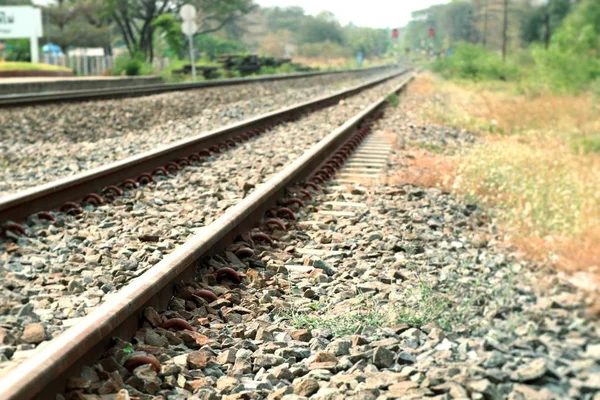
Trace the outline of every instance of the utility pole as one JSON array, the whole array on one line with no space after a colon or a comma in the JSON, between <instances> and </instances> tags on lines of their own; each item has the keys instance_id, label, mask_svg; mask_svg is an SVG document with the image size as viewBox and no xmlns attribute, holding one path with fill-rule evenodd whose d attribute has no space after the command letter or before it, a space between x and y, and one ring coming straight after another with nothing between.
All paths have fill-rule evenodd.
<instances>
[{"instance_id":1,"label":"utility pole","mask_svg":"<svg viewBox=\"0 0 600 400\"><path fill-rule=\"evenodd\" d=\"M504 62L506 59L507 51L507 47L508 25L508 12L509 0L504 0L504 8L503 29L503 33L502 52L502 56Z\"/></svg>"}]
</instances>

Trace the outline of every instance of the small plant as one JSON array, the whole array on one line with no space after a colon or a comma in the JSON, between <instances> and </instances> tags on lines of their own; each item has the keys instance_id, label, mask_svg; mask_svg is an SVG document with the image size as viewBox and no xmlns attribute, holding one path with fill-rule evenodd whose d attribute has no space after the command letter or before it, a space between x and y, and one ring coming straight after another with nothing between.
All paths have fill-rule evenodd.
<instances>
[{"instance_id":1,"label":"small plant","mask_svg":"<svg viewBox=\"0 0 600 400\"><path fill-rule=\"evenodd\" d=\"M392 93L388 95L386 99L388 103L389 104L393 107L395 108L398 107L400 100L399 101L399 97L396 93Z\"/></svg>"},{"instance_id":2,"label":"small plant","mask_svg":"<svg viewBox=\"0 0 600 400\"><path fill-rule=\"evenodd\" d=\"M143 64L142 62L136 59L130 59L125 66L125 72L127 76L135 76L140 75L140 72L142 68Z\"/></svg>"},{"instance_id":3,"label":"small plant","mask_svg":"<svg viewBox=\"0 0 600 400\"><path fill-rule=\"evenodd\" d=\"M441 328L447 330L451 330L451 322L452 318L451 313L452 308L450 307L446 298L440 293L433 290L428 284L421 282L416 289L409 288L405 290L405 295L406 301L405 305L394 309L396 321L400 323L406 323L410 325L419 326L432 322L436 323Z\"/></svg>"},{"instance_id":4,"label":"small plant","mask_svg":"<svg viewBox=\"0 0 600 400\"><path fill-rule=\"evenodd\" d=\"M311 303L309 307L316 311L308 313L289 310L281 314L285 319L289 319L296 328L316 329L317 328L327 328L331 330L334 336L342 336L352 334L362 327L369 326L384 326L392 324L393 320L387 311L377 307L366 297L360 297L360 301L364 306L362 312L348 313L334 313L332 308L318 302Z\"/></svg>"},{"instance_id":5,"label":"small plant","mask_svg":"<svg viewBox=\"0 0 600 400\"><path fill-rule=\"evenodd\" d=\"M575 153L588 154L593 153L600 154L600 134L599 134L581 138L573 145Z\"/></svg>"}]
</instances>

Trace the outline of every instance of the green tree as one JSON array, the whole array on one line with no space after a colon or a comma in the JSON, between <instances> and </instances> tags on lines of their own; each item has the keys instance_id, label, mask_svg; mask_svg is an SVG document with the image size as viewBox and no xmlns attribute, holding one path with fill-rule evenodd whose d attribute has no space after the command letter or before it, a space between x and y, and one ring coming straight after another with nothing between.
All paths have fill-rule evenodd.
<instances>
[{"instance_id":1,"label":"green tree","mask_svg":"<svg viewBox=\"0 0 600 400\"><path fill-rule=\"evenodd\" d=\"M183 58L184 50L184 45L183 36L181 32L181 23L177 21L177 20L173 14L163 14L154 19L151 25L155 28L158 28L168 46L170 51L179 58Z\"/></svg>"},{"instance_id":2,"label":"green tree","mask_svg":"<svg viewBox=\"0 0 600 400\"><path fill-rule=\"evenodd\" d=\"M106 8L117 25L120 31L130 55L134 57L138 52L142 53L147 60L151 60L154 56L153 39L157 26L153 25L153 21L158 20L165 24L165 20L158 19L164 14L169 13L175 15L184 2L179 0L106 0ZM198 35L217 31L221 29L227 24L251 11L255 7L251 0L194 0L189 3L195 6L198 11L197 23L199 27Z\"/></svg>"},{"instance_id":3,"label":"green tree","mask_svg":"<svg viewBox=\"0 0 600 400\"><path fill-rule=\"evenodd\" d=\"M523 43L544 42L546 49L549 46L551 37L571 10L571 0L549 0L547 4L527 8L522 16L520 32Z\"/></svg>"},{"instance_id":4,"label":"green tree","mask_svg":"<svg viewBox=\"0 0 600 400\"><path fill-rule=\"evenodd\" d=\"M111 43L111 35L113 27L110 21L102 16L102 9L99 5L98 1L92 0L57 0L43 8L44 18L48 23L45 29L44 39L58 45L64 50L69 46L92 47L103 47L110 55Z\"/></svg>"},{"instance_id":5,"label":"green tree","mask_svg":"<svg viewBox=\"0 0 600 400\"><path fill-rule=\"evenodd\" d=\"M197 35L194 39L194 47L199 50L211 59L215 59L222 54L233 54L248 51L243 44L237 41L218 38L211 34L205 34L201 35Z\"/></svg>"}]
</instances>

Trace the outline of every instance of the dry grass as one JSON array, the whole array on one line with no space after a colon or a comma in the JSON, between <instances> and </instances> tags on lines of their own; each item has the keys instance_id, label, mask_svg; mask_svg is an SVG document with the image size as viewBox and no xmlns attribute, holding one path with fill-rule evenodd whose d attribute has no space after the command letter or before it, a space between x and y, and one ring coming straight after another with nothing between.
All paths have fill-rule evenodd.
<instances>
[{"instance_id":1,"label":"dry grass","mask_svg":"<svg viewBox=\"0 0 600 400\"><path fill-rule=\"evenodd\" d=\"M405 167L394 171L394 173L387 176L382 181L387 185L409 184L427 187L435 187L447 191L451 190L456 174L457 163L456 159L435 154L422 149L411 149L409 158L405 157L398 160Z\"/></svg>"},{"instance_id":2,"label":"dry grass","mask_svg":"<svg viewBox=\"0 0 600 400\"><path fill-rule=\"evenodd\" d=\"M440 81L430 75L423 74L408 88L412 94L436 97L437 101L421 112L423 120L471 130L483 134L481 142L462 156L454 172L455 180L452 188L455 192L496 207L514 243L533 257L546 261L565 269L595 271L600 264L600 190L600 107L591 95L569 96L546 95L526 96L507 84L503 87L480 84L461 85ZM442 177L454 171L446 169L438 174ZM432 172L424 182L437 180ZM447 184L449 178L444 178L440 183Z\"/></svg>"}]
</instances>

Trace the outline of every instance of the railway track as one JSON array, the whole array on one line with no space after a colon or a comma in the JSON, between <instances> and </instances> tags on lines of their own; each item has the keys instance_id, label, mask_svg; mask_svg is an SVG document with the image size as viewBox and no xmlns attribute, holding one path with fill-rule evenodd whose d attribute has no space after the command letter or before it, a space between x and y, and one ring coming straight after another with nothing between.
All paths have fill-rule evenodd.
<instances>
[{"instance_id":1,"label":"railway track","mask_svg":"<svg viewBox=\"0 0 600 400\"><path fill-rule=\"evenodd\" d=\"M165 93L177 91L194 90L213 87L232 87L243 84L268 82L335 74L364 72L369 70L374 71L382 71L391 67L389 66L380 66L371 68L361 69L300 73L280 74L250 78L221 79L190 83L168 83L116 89L79 90L55 92L0 96L0 107L17 107L60 102L86 101L143 96L160 93Z\"/></svg>"},{"instance_id":2,"label":"railway track","mask_svg":"<svg viewBox=\"0 0 600 400\"><path fill-rule=\"evenodd\" d=\"M385 97L365 107L354 107L362 110L336 129L281 171L273 173L270 179L257 185L245 198L229 208L213 222L207 225L168 256L122 289L80 322L57 337L48 345L36 352L35 356L19 365L0 381L3 398L44 398L63 391L68 377L73 376L83 363L88 364L106 349L112 336L131 338L140 326L140 315L146 307L162 310L166 308L173 294L175 285L194 276L198 261L226 247L235 237L246 232L258 223L266 211L275 213L274 218L290 217L290 210L286 208L271 210L288 190L307 179L309 188L330 177L334 171L367 134L371 120L381 115ZM169 173L156 167L168 163L175 170L180 168L173 161L191 162L189 154L206 148L221 152L217 145L224 143L223 149L245 140L244 134L257 132L283 119L293 119L306 110L344 101L343 99L365 88L361 87L244 122L144 155L59 183L63 194L48 187L38 189L11 199L13 207L12 212L3 211L3 216L23 217L39 209L39 205L60 204L67 199L75 199L90 191L89 182L95 178L94 190L152 169L159 174ZM406 76L391 82L395 93L403 89L412 77ZM237 248L237 255L242 258L253 250ZM289 205L300 203L299 198L292 198L284 202ZM280 226L281 220L267 220L265 224ZM366 85L370 87L389 79L391 76ZM294 191L298 196L310 194L303 189ZM255 235L255 240L270 240L263 235ZM146 180L152 176L142 175ZM92 196L87 199L99 200ZM116 194L117 188L111 188Z\"/></svg>"},{"instance_id":3,"label":"railway track","mask_svg":"<svg viewBox=\"0 0 600 400\"><path fill-rule=\"evenodd\" d=\"M393 73L364 84L310 101L305 102L249 119L164 146L158 149L134 156L66 178L62 179L11 195L0 198L0 223L7 230L24 233L22 228L9 221L19 221L37 212L60 207L65 211L79 212L80 208L75 201L90 202L97 204L103 202L102 196L106 195L113 196L120 193L122 188L114 186L119 184L137 186L140 182L147 182L153 179L151 174L163 174L174 173L189 163L233 147L251 137L261 134L279 124L298 118L307 111L323 108L336 103L342 99L379 84L397 75ZM43 213L41 218L53 218Z\"/></svg>"},{"instance_id":4,"label":"railway track","mask_svg":"<svg viewBox=\"0 0 600 400\"><path fill-rule=\"evenodd\" d=\"M33 187L151 150L155 149L202 132L214 130L246 119L350 88L385 74L379 71L359 73L325 75L309 78L240 85L233 88L219 87L193 91L176 92L140 97L133 99L119 99L81 103L53 104L0 110L0 165L0 197Z\"/></svg>"}]
</instances>

